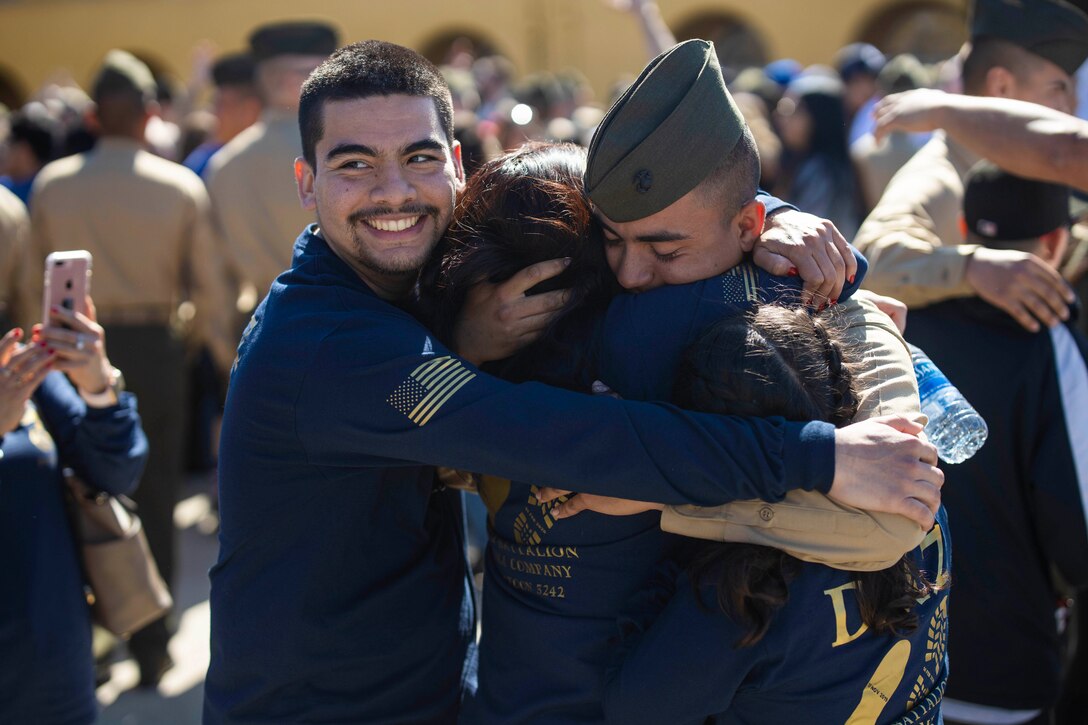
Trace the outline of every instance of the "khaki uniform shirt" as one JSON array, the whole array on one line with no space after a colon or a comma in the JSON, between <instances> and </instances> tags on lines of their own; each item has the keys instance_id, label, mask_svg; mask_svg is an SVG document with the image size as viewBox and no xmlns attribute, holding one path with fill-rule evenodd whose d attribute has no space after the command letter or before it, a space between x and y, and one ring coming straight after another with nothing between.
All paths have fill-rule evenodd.
<instances>
[{"instance_id":1,"label":"khaki uniform shirt","mask_svg":"<svg viewBox=\"0 0 1088 725\"><path fill-rule=\"evenodd\" d=\"M892 565L905 553L918 546L925 533L913 521L898 515L868 512L841 505L816 492L792 490L782 502L740 501L717 507L667 506L662 514L661 527L666 531L700 539L758 544L778 548L802 560L850 570L879 570ZM861 400L855 421L890 414L902 414L923 424L927 420L920 410L916 380L908 347L891 320L867 299L851 299L838 307L847 342L862 362L855 377Z\"/></svg>"},{"instance_id":2,"label":"khaki uniform shirt","mask_svg":"<svg viewBox=\"0 0 1088 725\"><path fill-rule=\"evenodd\" d=\"M29 244L30 224L26 207L20 199L4 187L0 187L0 309L0 313L4 314L10 323L24 326L24 330L35 321L40 309L40 299L35 300L27 283L28 275L43 276L43 266L31 270L25 263L26 250ZM0 330L0 336L8 331Z\"/></svg>"},{"instance_id":3,"label":"khaki uniform shirt","mask_svg":"<svg viewBox=\"0 0 1088 725\"><path fill-rule=\"evenodd\" d=\"M200 179L186 168L143 151L136 140L108 136L99 140L93 151L52 162L41 171L34 186L30 263L41 270L45 257L52 251L86 249L93 255L92 295L101 324L166 325L191 317L194 341L209 344L218 364L225 370L233 358L234 343L225 339L220 324L228 300L221 260L211 225L208 197ZM41 294L43 275L31 276L38 298ZM187 306L179 313L179 303L190 301L196 310Z\"/></svg>"},{"instance_id":4,"label":"khaki uniform shirt","mask_svg":"<svg viewBox=\"0 0 1088 725\"><path fill-rule=\"evenodd\" d=\"M876 292L898 298L910 307L921 307L951 298L974 295L974 291L965 280L966 263L978 245L964 244L959 224L964 193L963 177L979 158L939 132L893 176L879 202L859 229L853 243L868 259L870 267L863 286Z\"/></svg>"},{"instance_id":5,"label":"khaki uniform shirt","mask_svg":"<svg viewBox=\"0 0 1088 725\"><path fill-rule=\"evenodd\" d=\"M872 134L866 134L850 146L850 155L855 167L867 209L873 209L881 199L885 190L893 177L910 159L920 149L909 135L904 133L892 133L884 143L878 144Z\"/></svg>"},{"instance_id":6,"label":"khaki uniform shirt","mask_svg":"<svg viewBox=\"0 0 1088 725\"><path fill-rule=\"evenodd\" d=\"M274 279L290 265L294 241L315 216L301 206L293 171L293 161L302 154L297 115L275 110L266 110L260 121L239 134L214 155L205 173L216 226L225 246L229 271L248 303L243 299L238 302L240 311L247 313L267 292Z\"/></svg>"}]
</instances>

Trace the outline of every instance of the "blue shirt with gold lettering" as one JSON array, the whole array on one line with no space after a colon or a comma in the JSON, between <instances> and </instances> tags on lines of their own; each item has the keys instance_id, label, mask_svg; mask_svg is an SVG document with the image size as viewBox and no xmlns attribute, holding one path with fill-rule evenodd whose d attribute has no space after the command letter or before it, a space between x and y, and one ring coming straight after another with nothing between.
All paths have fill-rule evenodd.
<instances>
[{"instance_id":1,"label":"blue shirt with gold lettering","mask_svg":"<svg viewBox=\"0 0 1088 725\"><path fill-rule=\"evenodd\" d=\"M660 531L658 511L629 516L610 516L589 512L558 522L549 515L555 503L541 504L535 499L536 485L485 475L479 491L489 513L489 543L485 555L485 577L478 691L464 703L462 723L567 723L600 721L604 669L614 643L616 618L650 578L657 563L671 552L678 538ZM802 283L797 277L775 277L746 262L723 274L691 284L661 287L639 295L625 294L614 298L596 331L587 383L598 377L628 400L670 400L673 378L683 351L711 324L727 315L738 314L761 302L798 300ZM860 285L868 265L858 254L859 272L840 298L846 300ZM541 358L539 368L546 373L564 369L563 361ZM622 450L612 455L601 449L601 459L606 465L626 456ZM573 478L559 488L578 491L586 488ZM556 449L556 459L564 458L566 450Z\"/></svg>"},{"instance_id":2,"label":"blue shirt with gold lettering","mask_svg":"<svg viewBox=\"0 0 1088 725\"><path fill-rule=\"evenodd\" d=\"M616 496L709 504L742 498L779 499L795 481L826 491L833 476L834 428L824 423L803 424L691 414L669 407L578 394L533 383L514 385L486 375L451 354L412 315L375 295L311 227L296 242L292 267L275 281L240 342L223 419L219 474L221 513L220 554L211 572L211 661L205 688L204 721L440 723L454 721L466 679L465 658L474 635L456 498L431 491L436 464ZM540 556L542 564L569 566L566 556Z\"/></svg>"},{"instance_id":3,"label":"blue shirt with gold lettering","mask_svg":"<svg viewBox=\"0 0 1088 725\"><path fill-rule=\"evenodd\" d=\"M774 614L765 636L751 647L737 648L735 644L748 630L719 609L716 583L704 580L695 588L688 574L673 564L663 568L656 587L647 591L631 606L636 615L620 622L625 640L614 652L614 665L608 673L604 702L607 723L650 723L849 723L865 724L890 723L931 724L940 722L940 700L948 678L947 641L948 588L926 595L917 605L918 627L908 635L873 634L861 620L856 595L855 574L818 564L798 562L799 572L789 584L788 602ZM941 582L952 565L946 513L940 508L936 525L911 555L929 582Z\"/></svg>"}]
</instances>

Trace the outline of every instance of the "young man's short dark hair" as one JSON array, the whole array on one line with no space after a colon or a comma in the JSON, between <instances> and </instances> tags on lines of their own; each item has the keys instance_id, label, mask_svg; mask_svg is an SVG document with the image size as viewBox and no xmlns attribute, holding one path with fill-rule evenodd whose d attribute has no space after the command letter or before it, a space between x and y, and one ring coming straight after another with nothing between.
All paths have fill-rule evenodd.
<instances>
[{"instance_id":1,"label":"young man's short dark hair","mask_svg":"<svg viewBox=\"0 0 1088 725\"><path fill-rule=\"evenodd\" d=\"M761 168L759 155L754 138L749 127L745 126L740 138L734 147L707 176L698 187L705 201L720 208L727 218L731 218L747 203L755 198L760 178Z\"/></svg>"},{"instance_id":2,"label":"young man's short dark hair","mask_svg":"<svg viewBox=\"0 0 1088 725\"><path fill-rule=\"evenodd\" d=\"M367 40L346 46L335 52L314 71L303 85L300 98L299 121L304 159L312 166L316 166L315 147L323 132L323 106L327 101L360 99L376 96L402 95L429 97L433 100L447 140L452 146L454 139L452 101L448 86L437 68L419 54L407 48L383 41Z\"/></svg>"}]
</instances>

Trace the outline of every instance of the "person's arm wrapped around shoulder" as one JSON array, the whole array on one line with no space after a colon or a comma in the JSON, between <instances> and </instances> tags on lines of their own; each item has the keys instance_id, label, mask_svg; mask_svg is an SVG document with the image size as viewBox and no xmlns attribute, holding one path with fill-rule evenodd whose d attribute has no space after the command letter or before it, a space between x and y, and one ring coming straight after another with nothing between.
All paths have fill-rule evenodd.
<instances>
[{"instance_id":1,"label":"person's arm wrapped around shoulder","mask_svg":"<svg viewBox=\"0 0 1088 725\"><path fill-rule=\"evenodd\" d=\"M870 267L865 286L878 293L895 297L912 308L925 306L948 299L974 295L974 290L966 280L966 265L978 246L965 244L959 226L963 194L962 174L971 165L964 161L953 161L945 139L936 137L925 146L893 176L880 200L861 226L852 242L867 257Z\"/></svg>"},{"instance_id":2,"label":"person's arm wrapped around shoulder","mask_svg":"<svg viewBox=\"0 0 1088 725\"><path fill-rule=\"evenodd\" d=\"M117 405L100 408L88 406L65 377L59 372L49 374L34 395L33 399L57 447L61 465L70 468L95 490L102 490L114 495L130 493L136 488L148 454L148 443L141 426L134 394L121 392Z\"/></svg>"},{"instance_id":3,"label":"person's arm wrapped around shoulder","mask_svg":"<svg viewBox=\"0 0 1088 725\"><path fill-rule=\"evenodd\" d=\"M694 538L757 544L778 548L800 559L843 569L863 571L885 569L918 545L925 534L918 525L902 516L869 512L837 504L821 493L791 490L782 502L740 501L716 507L666 506L661 521L662 530ZM855 349L862 363L855 376L860 390L860 404L855 422L896 412L924 424L909 350L891 320L866 298L855 298L838 307L847 343Z\"/></svg>"}]
</instances>

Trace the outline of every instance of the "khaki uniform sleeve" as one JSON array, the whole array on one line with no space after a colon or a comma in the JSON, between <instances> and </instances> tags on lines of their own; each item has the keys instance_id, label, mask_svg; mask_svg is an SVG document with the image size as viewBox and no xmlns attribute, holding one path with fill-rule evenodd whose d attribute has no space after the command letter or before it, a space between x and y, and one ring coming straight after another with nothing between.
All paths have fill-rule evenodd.
<instances>
[{"instance_id":1,"label":"khaki uniform sleeve","mask_svg":"<svg viewBox=\"0 0 1088 725\"><path fill-rule=\"evenodd\" d=\"M963 194L961 175L951 161L943 138L934 138L893 176L882 196L857 233L853 243L868 259L870 267L863 286L878 293L896 297L911 307L920 307L952 298L970 296L974 292L965 279L966 264L978 246L963 244L959 224Z\"/></svg>"},{"instance_id":2,"label":"khaki uniform sleeve","mask_svg":"<svg viewBox=\"0 0 1088 725\"><path fill-rule=\"evenodd\" d=\"M223 256L212 224L210 205L207 194L201 185L193 190L193 216L190 233L191 252L188 256L190 279L190 299L195 307L193 323L194 336L197 341L207 345L219 372L225 376L233 361L237 341L233 339L234 302L232 298Z\"/></svg>"},{"instance_id":3,"label":"khaki uniform sleeve","mask_svg":"<svg viewBox=\"0 0 1088 725\"><path fill-rule=\"evenodd\" d=\"M29 296L26 259L30 242L30 223L28 213L20 200L5 189L0 189L0 295L6 308L7 319L12 325L26 327L26 320L38 314L37 310L40 300L35 303ZM0 330L1 335L8 331ZM40 265L37 273L41 275Z\"/></svg>"},{"instance_id":4,"label":"khaki uniform sleeve","mask_svg":"<svg viewBox=\"0 0 1088 725\"><path fill-rule=\"evenodd\" d=\"M50 232L48 221L50 201L47 188L36 185L30 217L31 221L30 228L29 243L22 261L24 271L23 300L17 322L27 330L34 324L41 322L42 300L44 288L44 268L45 258L57 248ZM94 297L94 281L92 276L91 296Z\"/></svg>"},{"instance_id":5,"label":"khaki uniform sleeve","mask_svg":"<svg viewBox=\"0 0 1088 725\"><path fill-rule=\"evenodd\" d=\"M874 513L838 504L821 493L792 490L782 502L742 501L717 507L667 506L661 517L662 530L699 539L757 544L783 550L799 559L848 570L869 571L887 568L920 543L925 532L906 517L883 513ZM866 299L848 301L839 308L847 340L862 360L856 375L858 387L863 391L856 421L897 412L923 423L909 350L891 320Z\"/></svg>"}]
</instances>

